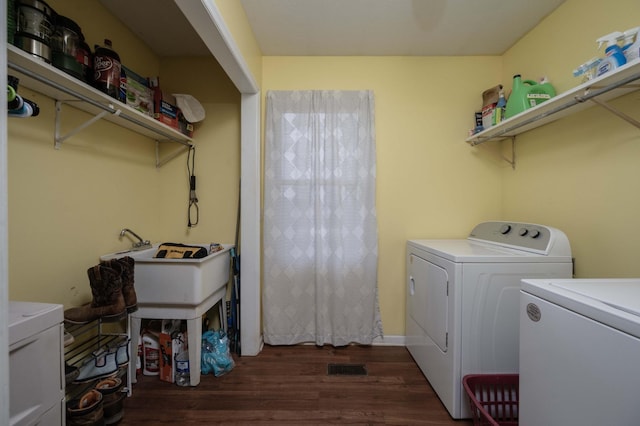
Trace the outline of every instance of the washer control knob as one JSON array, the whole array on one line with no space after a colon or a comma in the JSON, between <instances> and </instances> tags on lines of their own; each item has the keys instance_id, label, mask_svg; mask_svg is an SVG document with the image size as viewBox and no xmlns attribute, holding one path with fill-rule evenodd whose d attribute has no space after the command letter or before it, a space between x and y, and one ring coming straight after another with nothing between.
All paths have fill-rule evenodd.
<instances>
[{"instance_id":1,"label":"washer control knob","mask_svg":"<svg viewBox=\"0 0 640 426\"><path fill-rule=\"evenodd\" d=\"M527 228L520 228L519 231L519 235L523 237L527 235L529 231L528 230Z\"/></svg>"},{"instance_id":2,"label":"washer control knob","mask_svg":"<svg viewBox=\"0 0 640 426\"><path fill-rule=\"evenodd\" d=\"M505 224L500 229L500 233L504 235L508 234L511 230L512 229L511 225Z\"/></svg>"},{"instance_id":3,"label":"washer control knob","mask_svg":"<svg viewBox=\"0 0 640 426\"><path fill-rule=\"evenodd\" d=\"M530 233L530 237L534 239L539 237L541 234L542 233L538 230L532 230Z\"/></svg>"}]
</instances>

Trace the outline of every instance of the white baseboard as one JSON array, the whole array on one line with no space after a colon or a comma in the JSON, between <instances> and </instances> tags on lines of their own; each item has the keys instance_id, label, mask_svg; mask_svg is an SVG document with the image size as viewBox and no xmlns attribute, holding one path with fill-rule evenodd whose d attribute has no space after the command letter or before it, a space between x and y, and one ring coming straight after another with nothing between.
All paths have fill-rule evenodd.
<instances>
[{"instance_id":1,"label":"white baseboard","mask_svg":"<svg viewBox=\"0 0 640 426\"><path fill-rule=\"evenodd\" d=\"M387 335L374 339L373 346L405 346L406 340L405 336L401 335L392 336Z\"/></svg>"},{"instance_id":2,"label":"white baseboard","mask_svg":"<svg viewBox=\"0 0 640 426\"><path fill-rule=\"evenodd\" d=\"M406 346L406 338L404 335L400 335L392 336L386 335L386 336L375 338L371 346ZM299 343L305 345L315 345L315 343L311 342ZM264 346L264 342L261 337L260 352ZM243 351L243 357L245 354ZM253 355L258 355L256 354L250 354Z\"/></svg>"}]
</instances>

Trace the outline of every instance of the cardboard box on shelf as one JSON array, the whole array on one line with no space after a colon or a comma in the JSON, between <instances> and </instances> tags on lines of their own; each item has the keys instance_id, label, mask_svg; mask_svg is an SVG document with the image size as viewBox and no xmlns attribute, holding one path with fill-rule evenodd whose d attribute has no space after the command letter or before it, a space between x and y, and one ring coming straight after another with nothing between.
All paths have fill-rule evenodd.
<instances>
[{"instance_id":1,"label":"cardboard box on shelf","mask_svg":"<svg viewBox=\"0 0 640 426\"><path fill-rule=\"evenodd\" d=\"M143 113L152 117L154 116L153 103L153 92L148 86L146 80L133 71L123 66L126 78L125 86L126 96L126 104Z\"/></svg>"},{"instance_id":2,"label":"cardboard box on shelf","mask_svg":"<svg viewBox=\"0 0 640 426\"><path fill-rule=\"evenodd\" d=\"M154 117L161 122L179 130L178 115L178 108L163 99L160 103L160 109L154 113Z\"/></svg>"},{"instance_id":3,"label":"cardboard box on shelf","mask_svg":"<svg viewBox=\"0 0 640 426\"><path fill-rule=\"evenodd\" d=\"M139 111L145 114L153 117L153 101L150 89L142 85L135 80L127 78L126 87L126 104Z\"/></svg>"},{"instance_id":4,"label":"cardboard box on shelf","mask_svg":"<svg viewBox=\"0 0 640 426\"><path fill-rule=\"evenodd\" d=\"M484 129L487 129L493 126L493 113L496 106L496 104L495 103L484 106L482 109L482 122Z\"/></svg>"}]
</instances>

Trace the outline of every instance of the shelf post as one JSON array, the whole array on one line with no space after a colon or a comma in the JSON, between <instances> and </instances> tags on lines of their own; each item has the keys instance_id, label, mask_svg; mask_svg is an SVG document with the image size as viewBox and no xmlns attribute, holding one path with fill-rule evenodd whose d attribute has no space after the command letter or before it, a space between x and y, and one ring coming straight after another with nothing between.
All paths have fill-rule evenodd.
<instances>
[{"instance_id":1,"label":"shelf post","mask_svg":"<svg viewBox=\"0 0 640 426\"><path fill-rule=\"evenodd\" d=\"M504 157L502 158L506 161L512 166L512 170L515 170L516 162L516 157L515 142L516 136L512 136L510 137L511 141L511 159L509 160L508 158Z\"/></svg>"}]
</instances>

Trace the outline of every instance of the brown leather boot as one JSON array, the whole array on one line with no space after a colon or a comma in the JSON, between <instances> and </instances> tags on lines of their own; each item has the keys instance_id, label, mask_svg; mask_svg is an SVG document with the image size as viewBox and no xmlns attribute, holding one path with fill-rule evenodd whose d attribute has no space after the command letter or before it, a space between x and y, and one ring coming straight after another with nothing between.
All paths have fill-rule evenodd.
<instances>
[{"instance_id":1,"label":"brown leather boot","mask_svg":"<svg viewBox=\"0 0 640 426\"><path fill-rule=\"evenodd\" d=\"M65 310L64 317L66 322L78 324L85 324L100 318L106 321L115 321L120 319L126 315L126 311L125 304L122 292L122 281L119 272L111 268L104 265L97 265L87 270L92 291L93 299L91 303L78 307Z\"/></svg>"},{"instance_id":2,"label":"brown leather boot","mask_svg":"<svg viewBox=\"0 0 640 426\"><path fill-rule=\"evenodd\" d=\"M120 272L120 276L122 281L122 291L126 307L127 313L135 312L137 309L137 298L134 285L134 280L135 260L128 256L122 258L103 261L100 263L112 268Z\"/></svg>"}]
</instances>

